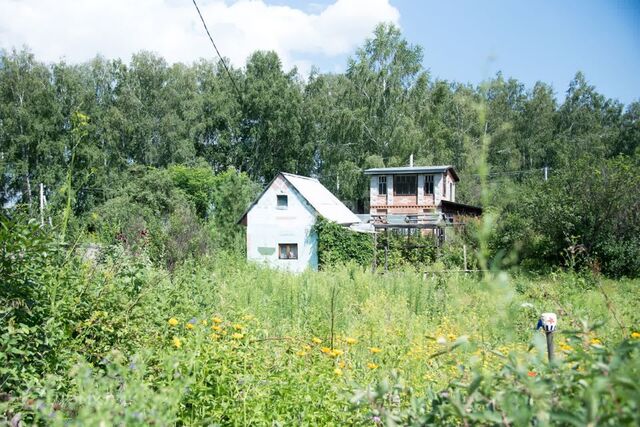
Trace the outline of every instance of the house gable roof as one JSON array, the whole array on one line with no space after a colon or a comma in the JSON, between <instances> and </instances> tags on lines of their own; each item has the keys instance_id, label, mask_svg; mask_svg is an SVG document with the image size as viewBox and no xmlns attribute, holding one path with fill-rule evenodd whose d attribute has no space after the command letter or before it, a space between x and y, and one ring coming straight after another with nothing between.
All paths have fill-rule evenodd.
<instances>
[{"instance_id":1,"label":"house gable roof","mask_svg":"<svg viewBox=\"0 0 640 427\"><path fill-rule=\"evenodd\" d=\"M318 214L331 221L341 224L352 224L360 222L359 218L353 213L334 195L316 179L288 173L281 172L274 178L260 195L245 212L238 223L246 224L246 216L248 213L262 197L278 176L282 176L309 204Z\"/></svg>"},{"instance_id":2,"label":"house gable roof","mask_svg":"<svg viewBox=\"0 0 640 427\"><path fill-rule=\"evenodd\" d=\"M386 175L409 174L420 174L443 173L447 171L450 171L455 181L458 182L459 178L453 166L449 165L440 165L436 166L421 166L401 167L375 168L364 170L364 175Z\"/></svg>"}]
</instances>

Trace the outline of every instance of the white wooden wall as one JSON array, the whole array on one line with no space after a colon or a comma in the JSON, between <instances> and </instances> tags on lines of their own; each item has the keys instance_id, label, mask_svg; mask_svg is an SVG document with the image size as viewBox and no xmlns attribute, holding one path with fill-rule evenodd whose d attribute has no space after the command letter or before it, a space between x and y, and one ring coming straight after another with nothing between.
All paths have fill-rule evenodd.
<instances>
[{"instance_id":1,"label":"white wooden wall","mask_svg":"<svg viewBox=\"0 0 640 427\"><path fill-rule=\"evenodd\" d=\"M315 210L309 206L305 199L300 196L290 184L279 176L247 214L247 258L252 261L263 263L269 266L294 272L301 272L308 268L316 270L318 266L317 249L317 236L311 231L316 219ZM298 260L287 259L283 260L279 259L278 243L298 243ZM277 207L277 194L286 194L288 198L288 207L284 209Z\"/></svg>"}]
</instances>

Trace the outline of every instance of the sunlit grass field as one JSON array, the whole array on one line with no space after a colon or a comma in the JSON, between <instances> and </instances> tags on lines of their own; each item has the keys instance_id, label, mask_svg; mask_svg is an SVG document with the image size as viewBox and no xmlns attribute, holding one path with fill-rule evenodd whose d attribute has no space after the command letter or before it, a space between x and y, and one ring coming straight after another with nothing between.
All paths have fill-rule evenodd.
<instances>
[{"instance_id":1,"label":"sunlit grass field","mask_svg":"<svg viewBox=\"0 0 640 427\"><path fill-rule=\"evenodd\" d=\"M620 405L632 412L638 392L638 335L640 296L637 280L613 281L564 273L535 278L511 277L504 273L481 276L460 274L403 272L373 273L356 266L345 266L327 271L294 275L273 271L227 256L184 266L172 275L133 261L109 258L96 265L82 263L69 279L66 300L57 302L61 318L68 311L85 310L87 320L67 325L73 329L73 340L61 343L58 356L66 367L38 380L39 398L25 397L25 405L33 410L34 420L47 424L110 425L321 425L430 424L418 418L438 415L430 423L459 424L472 423L480 408L491 413L475 422L493 424L492 420L549 422L553 404L545 401L560 389L581 380L591 386L598 376L597 366L618 357L610 353L622 343L633 346L620 368L621 376L633 383L629 396L595 394L598 405ZM555 311L560 318L556 335L556 366L548 367L542 333L534 329L541 312ZM584 406L580 390L570 397L578 408ZM456 393L460 394L460 408L456 409ZM509 402L521 393L522 401ZM613 378L614 366L606 368Z\"/></svg>"}]
</instances>

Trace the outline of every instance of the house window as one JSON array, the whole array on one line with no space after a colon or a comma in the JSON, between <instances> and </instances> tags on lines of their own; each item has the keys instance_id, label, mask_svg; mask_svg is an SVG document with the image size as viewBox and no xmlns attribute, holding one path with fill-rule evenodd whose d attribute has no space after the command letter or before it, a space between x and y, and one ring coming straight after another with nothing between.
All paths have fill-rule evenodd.
<instances>
[{"instance_id":1,"label":"house window","mask_svg":"<svg viewBox=\"0 0 640 427\"><path fill-rule=\"evenodd\" d=\"M286 209L288 206L288 196L286 195L277 195L277 208L280 209Z\"/></svg>"},{"instance_id":2,"label":"house window","mask_svg":"<svg viewBox=\"0 0 640 427\"><path fill-rule=\"evenodd\" d=\"M386 195L387 193L387 177L385 176L382 176L378 177L378 194L381 195Z\"/></svg>"},{"instance_id":3,"label":"house window","mask_svg":"<svg viewBox=\"0 0 640 427\"><path fill-rule=\"evenodd\" d=\"M279 259L289 259L298 260L298 245L291 243L283 243L279 245Z\"/></svg>"},{"instance_id":4,"label":"house window","mask_svg":"<svg viewBox=\"0 0 640 427\"><path fill-rule=\"evenodd\" d=\"M453 202L453 183L450 183L449 186L449 192L450 196L449 196Z\"/></svg>"},{"instance_id":5,"label":"house window","mask_svg":"<svg viewBox=\"0 0 640 427\"><path fill-rule=\"evenodd\" d=\"M446 175L443 175L443 197L446 197L447 193L446 180Z\"/></svg>"},{"instance_id":6,"label":"house window","mask_svg":"<svg viewBox=\"0 0 640 427\"><path fill-rule=\"evenodd\" d=\"M434 176L432 175L426 175L425 178L424 190L424 194L428 194L430 195L434 193Z\"/></svg>"},{"instance_id":7,"label":"house window","mask_svg":"<svg viewBox=\"0 0 640 427\"><path fill-rule=\"evenodd\" d=\"M417 175L399 175L394 178L394 191L396 195L415 195L417 191Z\"/></svg>"}]
</instances>

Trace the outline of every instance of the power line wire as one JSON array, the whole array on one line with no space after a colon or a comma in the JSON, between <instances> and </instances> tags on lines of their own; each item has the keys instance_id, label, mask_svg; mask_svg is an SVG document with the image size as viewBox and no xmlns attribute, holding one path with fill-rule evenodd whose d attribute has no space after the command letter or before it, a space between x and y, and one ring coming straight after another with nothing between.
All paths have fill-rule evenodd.
<instances>
[{"instance_id":1,"label":"power line wire","mask_svg":"<svg viewBox=\"0 0 640 427\"><path fill-rule=\"evenodd\" d=\"M238 97L241 104L243 104L243 98L229 69L227 65L219 51L209 31L205 21L196 2L196 0L192 0L200 18L206 32L216 52L222 63L225 70L229 77Z\"/></svg>"}]
</instances>

